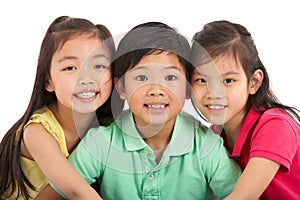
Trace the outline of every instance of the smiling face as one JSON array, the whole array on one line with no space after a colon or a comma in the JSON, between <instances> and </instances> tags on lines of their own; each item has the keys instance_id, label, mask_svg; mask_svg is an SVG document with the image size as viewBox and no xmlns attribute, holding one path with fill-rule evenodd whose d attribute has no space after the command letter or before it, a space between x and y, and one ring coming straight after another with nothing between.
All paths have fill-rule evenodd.
<instances>
[{"instance_id":1,"label":"smiling face","mask_svg":"<svg viewBox=\"0 0 300 200\"><path fill-rule=\"evenodd\" d=\"M51 63L50 77L46 86L47 91L51 92L55 92L58 102L58 106L60 106L81 113L88 113L93 112L107 100L110 95L112 87L112 82L111 73L109 68L110 62L110 55L101 44L100 40L91 38L90 35L81 35L69 40L60 48L53 55Z\"/></svg>"},{"instance_id":2,"label":"smiling face","mask_svg":"<svg viewBox=\"0 0 300 200\"><path fill-rule=\"evenodd\" d=\"M235 126L241 123L246 113L245 108L248 98L248 97L252 90L242 67L232 56L220 56L212 61L197 67L192 74L191 82L192 90L192 97L197 107L205 117L207 119L214 124L229 126Z\"/></svg>"},{"instance_id":3,"label":"smiling face","mask_svg":"<svg viewBox=\"0 0 300 200\"><path fill-rule=\"evenodd\" d=\"M158 54L155 52L149 55L145 55L138 64L126 72L124 77L124 85L119 81L117 85L119 89L118 90L122 99L127 100L129 107L133 113L135 121L138 126L174 124L176 116L181 110L185 101L186 95L186 77L184 68L176 55L166 52L162 52Z\"/></svg>"}]
</instances>

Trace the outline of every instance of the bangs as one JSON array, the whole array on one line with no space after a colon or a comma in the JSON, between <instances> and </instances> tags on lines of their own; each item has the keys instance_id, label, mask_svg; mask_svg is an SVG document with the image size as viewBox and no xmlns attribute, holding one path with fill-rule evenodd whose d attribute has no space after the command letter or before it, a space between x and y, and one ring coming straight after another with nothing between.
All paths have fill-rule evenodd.
<instances>
[{"instance_id":1,"label":"bangs","mask_svg":"<svg viewBox=\"0 0 300 200\"><path fill-rule=\"evenodd\" d=\"M99 37L96 29L94 30L81 30L83 31L75 30L68 30L57 33L53 32L52 34L54 38L55 45L54 46L55 51L60 50L64 45L67 41L71 40L83 35L87 36L87 38L92 39L92 38L99 39L101 42L102 40L103 39Z\"/></svg>"},{"instance_id":2,"label":"bangs","mask_svg":"<svg viewBox=\"0 0 300 200\"><path fill-rule=\"evenodd\" d=\"M240 66L241 65L246 73L247 74L245 66L251 61L251 56L248 49L247 48L242 41L238 39L234 39L234 40L228 42L221 45L219 44L203 46L202 46L196 42L194 42L192 49L192 60L194 67L200 66L214 61L224 57L233 58L238 66Z\"/></svg>"}]
</instances>

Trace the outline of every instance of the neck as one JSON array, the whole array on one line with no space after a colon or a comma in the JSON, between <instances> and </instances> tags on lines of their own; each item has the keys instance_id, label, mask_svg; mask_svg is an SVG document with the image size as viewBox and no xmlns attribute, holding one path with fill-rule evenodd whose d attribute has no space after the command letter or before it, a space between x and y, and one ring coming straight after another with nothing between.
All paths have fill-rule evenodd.
<instances>
[{"instance_id":1,"label":"neck","mask_svg":"<svg viewBox=\"0 0 300 200\"><path fill-rule=\"evenodd\" d=\"M65 133L69 133L79 135L77 136L82 136L90 123L94 115L94 113L78 113L70 109L58 104L53 104L48 107L52 110L52 111L63 129Z\"/></svg>"},{"instance_id":2,"label":"neck","mask_svg":"<svg viewBox=\"0 0 300 200\"><path fill-rule=\"evenodd\" d=\"M82 136L85 134L86 130L92 121L95 116L95 113L84 113L86 114L78 113L74 112L73 119L74 117L75 127L78 131L78 133L81 137Z\"/></svg>"},{"instance_id":3,"label":"neck","mask_svg":"<svg viewBox=\"0 0 300 200\"><path fill-rule=\"evenodd\" d=\"M93 114L91 113L86 114L78 113L74 112L74 111L63 106L58 104L50 104L49 107L55 116L57 120L61 126L63 130L66 142L67 148L69 153L71 153L85 133L86 130L91 121Z\"/></svg>"},{"instance_id":4,"label":"neck","mask_svg":"<svg viewBox=\"0 0 300 200\"><path fill-rule=\"evenodd\" d=\"M164 149L169 143L172 136L173 127L173 123L172 126L165 124L163 125L154 125L142 126L144 127L139 126L137 127L140 133L144 140L149 146L153 151L158 151L156 150Z\"/></svg>"},{"instance_id":5,"label":"neck","mask_svg":"<svg viewBox=\"0 0 300 200\"><path fill-rule=\"evenodd\" d=\"M231 149L233 149L239 133L241 127L246 114L243 110L242 112L233 119L228 122L224 125L224 129L226 137L228 147Z\"/></svg>"}]
</instances>

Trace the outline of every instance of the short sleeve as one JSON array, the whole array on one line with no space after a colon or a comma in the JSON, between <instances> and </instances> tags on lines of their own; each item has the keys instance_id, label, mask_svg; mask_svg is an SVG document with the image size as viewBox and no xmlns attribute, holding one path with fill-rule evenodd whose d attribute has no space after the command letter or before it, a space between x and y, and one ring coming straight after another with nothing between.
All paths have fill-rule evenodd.
<instances>
[{"instance_id":1,"label":"short sleeve","mask_svg":"<svg viewBox=\"0 0 300 200\"><path fill-rule=\"evenodd\" d=\"M296 131L293 127L294 125L292 121L286 118L281 115L275 115L273 116L268 116L261 119L254 132L251 140L251 144L250 157L263 157L274 161L279 163L284 167L280 169L282 169L285 171L289 170L294 156L295 156L297 149L298 144L299 146L299 136Z\"/></svg>"},{"instance_id":2,"label":"short sleeve","mask_svg":"<svg viewBox=\"0 0 300 200\"><path fill-rule=\"evenodd\" d=\"M37 123L41 124L50 135L56 140L60 147L61 151L65 157L68 157L69 155L67 148L64 132L61 126L51 111L47 106L44 107L38 110L33 114L25 125L24 128L25 128L32 123Z\"/></svg>"}]
</instances>

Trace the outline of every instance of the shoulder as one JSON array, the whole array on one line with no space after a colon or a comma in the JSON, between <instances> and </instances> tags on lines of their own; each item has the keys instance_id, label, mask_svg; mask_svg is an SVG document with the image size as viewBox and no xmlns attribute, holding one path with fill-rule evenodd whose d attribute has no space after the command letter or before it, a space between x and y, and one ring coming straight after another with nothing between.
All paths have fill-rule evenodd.
<instances>
[{"instance_id":1,"label":"shoulder","mask_svg":"<svg viewBox=\"0 0 300 200\"><path fill-rule=\"evenodd\" d=\"M273 109L266 110L263 114L262 113L259 120L255 126L254 124L253 130L253 134L252 139L255 139L254 138L267 140L272 138L272 140L277 140L283 142L283 140L288 141L292 141L297 142L295 141L300 141L300 128L298 124L286 113L279 109L275 108Z\"/></svg>"},{"instance_id":2,"label":"shoulder","mask_svg":"<svg viewBox=\"0 0 300 200\"><path fill-rule=\"evenodd\" d=\"M199 129L204 131L205 133L208 128L208 127L203 124L197 119L192 115L184 111L183 111L178 114L176 122L177 124L180 123L184 125L190 125L196 130L198 130Z\"/></svg>"},{"instance_id":3,"label":"shoulder","mask_svg":"<svg viewBox=\"0 0 300 200\"><path fill-rule=\"evenodd\" d=\"M34 112L33 114L25 125L24 128L25 129L29 126L37 127L41 126L49 133L55 137L55 138L60 140L61 139L59 135L63 134L63 130L61 126L50 109L46 106L45 106L40 109Z\"/></svg>"},{"instance_id":4,"label":"shoulder","mask_svg":"<svg viewBox=\"0 0 300 200\"><path fill-rule=\"evenodd\" d=\"M118 141L123 139L123 133L127 131L132 132L133 129L135 129L134 121L132 115L132 114L129 110L125 110L119 115L117 119L108 126L97 126L99 127L89 129L89 130L86 135L83 139L85 141L97 141L108 140L111 142Z\"/></svg>"},{"instance_id":5,"label":"shoulder","mask_svg":"<svg viewBox=\"0 0 300 200\"><path fill-rule=\"evenodd\" d=\"M52 120L56 120L56 119L54 115L50 109L46 106L43 107L35 111L31 116L28 122L33 121L39 121Z\"/></svg>"},{"instance_id":6,"label":"shoulder","mask_svg":"<svg viewBox=\"0 0 300 200\"><path fill-rule=\"evenodd\" d=\"M193 127L194 131L199 137L208 138L216 138L216 139L220 138L219 136L212 131L209 127L205 125L200 121L190 114L183 111L179 114L180 116L182 121L181 123L185 125L187 125Z\"/></svg>"},{"instance_id":7,"label":"shoulder","mask_svg":"<svg viewBox=\"0 0 300 200\"><path fill-rule=\"evenodd\" d=\"M117 119L108 126L100 126L93 128L89 129L86 135L82 138L81 143L83 143L89 146L94 146L95 148L102 147L109 145L119 138L119 140L122 140L123 137L122 132L122 125L120 119Z\"/></svg>"},{"instance_id":8,"label":"shoulder","mask_svg":"<svg viewBox=\"0 0 300 200\"><path fill-rule=\"evenodd\" d=\"M260 126L268 126L276 128L277 126L277 128L281 126L286 127L298 127L299 130L299 127L292 117L285 112L280 109L276 108L271 109L267 110L262 114L258 124Z\"/></svg>"},{"instance_id":9,"label":"shoulder","mask_svg":"<svg viewBox=\"0 0 300 200\"><path fill-rule=\"evenodd\" d=\"M221 137L213 132L210 128L203 124L201 122L191 115L187 113L183 112L180 113L180 114L185 124L193 127L193 131L195 135L195 147L198 148L200 155L201 158L205 157L213 152L219 151L219 149L223 150L223 141Z\"/></svg>"},{"instance_id":10,"label":"shoulder","mask_svg":"<svg viewBox=\"0 0 300 200\"><path fill-rule=\"evenodd\" d=\"M51 134L55 132L63 132L60 125L57 121L55 117L51 111L47 106L45 106L40 109L36 110L31 116L27 122L24 126L24 134L32 133L35 132L39 133L43 132L47 132Z\"/></svg>"},{"instance_id":11,"label":"shoulder","mask_svg":"<svg viewBox=\"0 0 300 200\"><path fill-rule=\"evenodd\" d=\"M289 118L289 115L280 109L278 108L271 108L273 109L269 109L262 113L264 114L261 115L261 119L267 120L268 119L285 119Z\"/></svg>"}]
</instances>

